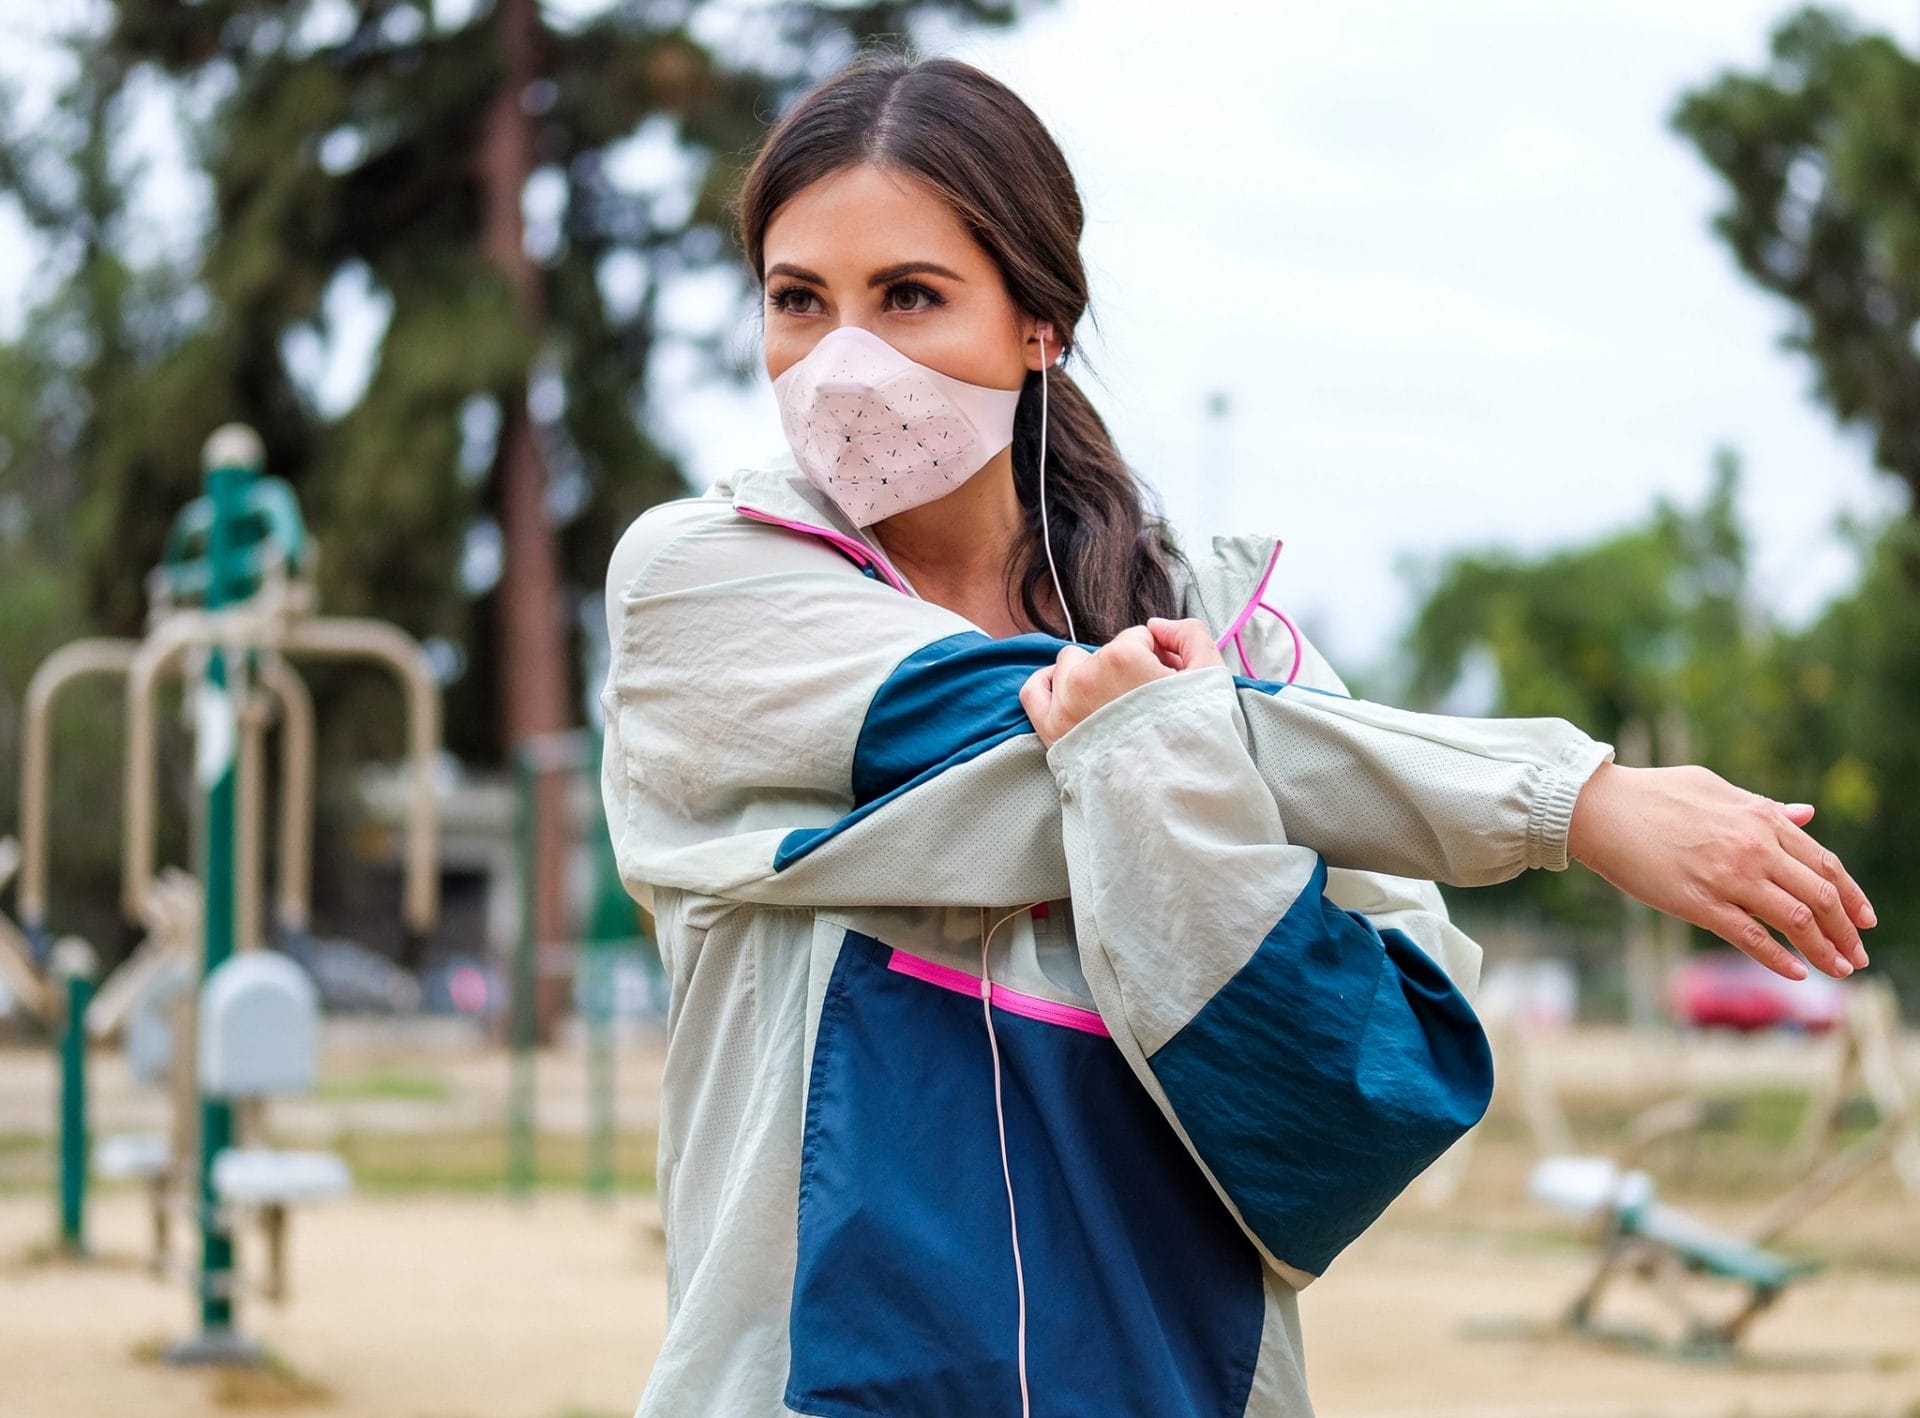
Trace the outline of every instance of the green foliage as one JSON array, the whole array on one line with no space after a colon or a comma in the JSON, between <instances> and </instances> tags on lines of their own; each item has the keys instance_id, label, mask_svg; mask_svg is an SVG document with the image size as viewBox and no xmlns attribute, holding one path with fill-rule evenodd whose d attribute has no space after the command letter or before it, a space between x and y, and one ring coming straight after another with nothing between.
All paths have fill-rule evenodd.
<instances>
[{"instance_id":1,"label":"green foliage","mask_svg":"<svg viewBox=\"0 0 1920 1418\"><path fill-rule=\"evenodd\" d=\"M1920 966L1920 881L1911 870L1920 833L1920 601L1907 572L1920 553L1920 530L1907 518L1858 537L1862 579L1808 627L1794 632L1772 623L1753 600L1736 513L1738 466L1723 454L1712 492L1696 512L1660 503L1646 522L1583 546L1529 559L1491 551L1455 554L1433 572L1405 644L1409 701L1437 706L1479 657L1489 660L1498 680L1490 714L1562 716L1615 745L1649 741L1659 762L1702 762L1738 784L1778 799L1816 804L1815 834L1838 852L1874 900L1884 926L1869 945L1877 958L1890 952ZM1618 919L1617 896L1596 878L1577 870L1555 876L1535 873L1488 891L1472 910L1547 910L1567 924L1602 927Z\"/></svg>"},{"instance_id":2,"label":"green foliage","mask_svg":"<svg viewBox=\"0 0 1920 1418\"><path fill-rule=\"evenodd\" d=\"M1806 8L1785 19L1772 36L1770 61L1757 73L1727 72L1681 97L1671 121L1725 182L1725 203L1714 224L1741 267L1758 285L1788 301L1795 317L1784 343L1811 359L1819 395L1842 421L1870 432L1877 464L1906 485L1910 512L1920 513L1920 61L1885 35L1863 32L1836 9ZM1892 929L1879 932L1881 943L1920 941L1920 892L1912 868L1920 833L1920 533L1911 517L1862 540L1863 581L1804 635L1778 637L1756 686L1776 741L1779 796L1799 796L1820 804L1819 831L1858 871Z\"/></svg>"},{"instance_id":3,"label":"green foliage","mask_svg":"<svg viewBox=\"0 0 1920 1418\"><path fill-rule=\"evenodd\" d=\"M1692 515L1662 501L1649 523L1598 542L1531 561L1501 553L1468 554L1449 561L1428 595L1409 634L1413 694L1430 703L1451 689L1470 647L1490 650L1501 675L1503 711L1523 715L1556 714L1573 719L1597 734L1614 735L1632 718L1651 722L1676 701L1693 710L1709 700L1716 668L1747 653L1745 544L1733 517L1739 470L1730 455L1722 455L1712 493L1703 509Z\"/></svg>"},{"instance_id":4,"label":"green foliage","mask_svg":"<svg viewBox=\"0 0 1920 1418\"><path fill-rule=\"evenodd\" d=\"M1862 580L1803 632L1769 625L1749 600L1743 549L1732 513L1736 480L1725 458L1713 496L1697 515L1661 506L1647 524L1592 545L1533 560L1483 554L1456 557L1439 572L1408 639L1413 694L1430 703L1445 694L1474 656L1489 656L1500 678L1495 713L1562 714L1603 737L1684 724L1684 753L1750 788L1819 808L1813 831L1841 854L1874 899L1883 923L1871 949L1920 962L1920 881L1912 870L1920 832L1920 528L1910 516L1858 535ZM1681 97L1671 122L1726 183L1715 227L1744 272L1794 311L1785 344L1811 360L1818 394L1840 421L1870 432L1877 464L1902 482L1920 509L1920 62L1886 36L1862 32L1836 10L1803 8L1776 28L1768 63L1757 73L1727 72ZM1509 905L1525 899L1598 922L1608 908L1604 893L1574 872L1558 880L1528 880L1499 889Z\"/></svg>"},{"instance_id":5,"label":"green foliage","mask_svg":"<svg viewBox=\"0 0 1920 1418\"><path fill-rule=\"evenodd\" d=\"M1901 946L1920 956L1920 882L1914 870L1920 846L1920 592L1916 592L1913 568L1920 563L1920 527L1903 518L1863 542L1864 575L1856 592L1835 602L1807 631L1777 641L1765 675L1780 697L1772 722L1780 771L1778 797L1815 803L1821 810L1814 829L1845 859L1865 886L1885 925L1870 948Z\"/></svg>"},{"instance_id":6,"label":"green foliage","mask_svg":"<svg viewBox=\"0 0 1920 1418\"><path fill-rule=\"evenodd\" d=\"M507 83L496 16L484 6L462 21L442 21L430 4L391 3L332 4L231 0L194 6L119 0L103 49L124 64L162 71L185 93L215 93L195 142L216 214L199 276L215 314L157 368L140 438L113 442L91 475L100 489L95 560L111 545L136 566L151 558L149 521L124 495L134 487L161 487L174 502L190 493L199 436L224 418L243 417L263 430L272 468L301 488L322 547L322 602L341 613L377 613L462 647L468 673L449 700L449 740L459 752L492 759L504 746L498 704L505 665L527 648L500 645L491 582L463 583L460 569L470 533L490 536L499 523L503 473L486 447L463 460L462 417L516 417L533 385L532 409L569 604L597 597L614 538L645 505L686 491L676 456L644 421L661 289L674 279L738 266L724 221L735 178L771 113L838 64L865 35L907 32L912 19L936 10L987 23L1011 20L1011 9L970 0L903 0L849 7L785 6L762 15L759 46L701 41L726 27L694 23L701 5L612 4L574 27L536 18L529 87L503 99L521 116L537 179L555 193L552 229L529 234L526 301L488 238L489 123ZM294 331L324 332L326 293L345 272L362 277L391 313L365 396L335 418L312 406L291 375L284 341ZM684 176L649 187L622 176L618 147L642 130L675 149ZM697 348L713 377L740 378L715 341ZM606 273L616 264L639 285L610 300ZM583 645L572 645L577 703Z\"/></svg>"},{"instance_id":7,"label":"green foliage","mask_svg":"<svg viewBox=\"0 0 1920 1418\"><path fill-rule=\"evenodd\" d=\"M1920 347L1913 336L1920 317L1920 63L1883 35L1861 33L1839 12L1809 7L1786 20L1773 35L1770 62L1760 74L1727 73L1682 97L1672 122L1726 182L1726 203L1714 222L1744 271L1759 285L1792 303L1796 319L1785 343L1812 357L1820 395L1841 419L1871 431L1878 463L1920 494Z\"/></svg>"},{"instance_id":8,"label":"green foliage","mask_svg":"<svg viewBox=\"0 0 1920 1418\"><path fill-rule=\"evenodd\" d=\"M1709 745L1722 770L1755 785L1772 768L1765 730L1749 716L1758 664L1765 653L1764 626L1748 598L1746 544L1736 519L1738 463L1722 452L1711 491L1697 512L1660 501L1648 521L1592 543L1531 559L1495 551L1457 554L1429 573L1423 602L1404 641L1410 701L1432 707L1446 698L1476 658L1490 663L1499 681L1496 702L1485 711L1501 715L1563 717L1618 747L1639 740L1689 762ZM1528 900L1582 925L1603 926L1617 919L1617 898L1604 884L1580 871L1552 877L1535 874L1501 889L1492 899L1511 905Z\"/></svg>"}]
</instances>

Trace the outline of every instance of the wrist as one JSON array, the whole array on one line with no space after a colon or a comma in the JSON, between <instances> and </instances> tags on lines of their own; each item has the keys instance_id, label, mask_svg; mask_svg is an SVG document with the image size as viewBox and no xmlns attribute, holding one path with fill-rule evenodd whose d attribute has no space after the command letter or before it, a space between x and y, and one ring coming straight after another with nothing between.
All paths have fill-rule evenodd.
<instances>
[{"instance_id":1,"label":"wrist","mask_svg":"<svg viewBox=\"0 0 1920 1418\"><path fill-rule=\"evenodd\" d=\"M1607 811L1622 784L1622 775L1631 771L1612 761L1603 761L1594 770L1575 797L1567 833L1567 858L1591 868Z\"/></svg>"}]
</instances>

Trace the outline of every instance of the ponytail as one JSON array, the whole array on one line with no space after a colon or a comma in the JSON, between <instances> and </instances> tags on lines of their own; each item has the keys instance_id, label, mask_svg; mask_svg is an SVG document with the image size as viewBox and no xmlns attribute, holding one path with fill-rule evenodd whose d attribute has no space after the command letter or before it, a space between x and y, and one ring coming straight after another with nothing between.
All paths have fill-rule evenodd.
<instances>
[{"instance_id":1,"label":"ponytail","mask_svg":"<svg viewBox=\"0 0 1920 1418\"><path fill-rule=\"evenodd\" d=\"M1079 640L1097 645L1152 616L1177 616L1178 604L1170 568L1181 556L1159 509L1149 505L1149 494L1118 454L1106 425L1072 377L1057 367L1047 371L1046 526L1051 535L1053 557ZM1030 371L1016 409L1013 448L1014 486L1024 513L1025 531L1013 550L1008 568L1029 621L1064 638L1068 627L1055 606L1039 499L1041 373Z\"/></svg>"}]
</instances>

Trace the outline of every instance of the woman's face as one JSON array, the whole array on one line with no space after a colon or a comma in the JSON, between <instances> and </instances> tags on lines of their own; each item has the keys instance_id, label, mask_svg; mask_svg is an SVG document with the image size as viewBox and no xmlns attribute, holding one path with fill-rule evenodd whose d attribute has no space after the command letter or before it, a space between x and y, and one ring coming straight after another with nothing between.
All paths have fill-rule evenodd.
<instances>
[{"instance_id":1,"label":"woman's face","mask_svg":"<svg viewBox=\"0 0 1920 1418\"><path fill-rule=\"evenodd\" d=\"M822 336L841 325L860 326L918 362L961 381L1002 389L1020 388L1026 371L1041 368L1040 343L1031 336L1036 321L1017 310L994 263L932 190L908 176L861 163L817 181L780 206L765 231L765 355L770 379L807 355Z\"/></svg>"}]
</instances>

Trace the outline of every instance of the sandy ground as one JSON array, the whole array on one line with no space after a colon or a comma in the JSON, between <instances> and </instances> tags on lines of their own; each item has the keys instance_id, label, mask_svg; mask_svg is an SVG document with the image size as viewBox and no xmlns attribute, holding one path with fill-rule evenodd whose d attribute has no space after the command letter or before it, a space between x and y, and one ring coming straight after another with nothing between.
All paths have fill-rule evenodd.
<instances>
[{"instance_id":1,"label":"sandy ground","mask_svg":"<svg viewBox=\"0 0 1920 1418\"><path fill-rule=\"evenodd\" d=\"M282 1308L252 1299L242 1309L243 1326L324 1393L289 1405L287 1411L351 1418L599 1418L631 1412L664 1324L662 1259L645 1198L596 1212L574 1196L545 1195L522 1211L494 1199L361 1199L303 1214L296 1224L293 1294ZM1574 1251L1434 1231L1423 1221L1396 1220L1366 1237L1302 1298L1311 1380L1322 1418L1904 1418L1920 1411L1920 1277L1841 1274L1799 1287L1756 1327L1748 1357L1730 1365L1685 1365L1553 1336L1542 1325L1579 1283L1582 1262ZM213 1375L167 1368L149 1357L158 1343L186 1334L193 1317L183 1284L159 1282L129 1264L145 1241L140 1204L126 1194L104 1198L90 1219L103 1262L80 1264L23 1259L47 1228L45 1203L18 1197L0 1205L0 1313L5 1313L0 1411L23 1418L97 1418L108 1413L177 1418L282 1406L271 1383L238 1408ZM1646 1313L1643 1306L1621 1305L1620 1319Z\"/></svg>"},{"instance_id":2,"label":"sandy ground","mask_svg":"<svg viewBox=\"0 0 1920 1418\"><path fill-rule=\"evenodd\" d=\"M603 1210L556 1190L519 1209L497 1194L368 1194L301 1212L292 1227L292 1295L282 1307L247 1298L241 1323L289 1366L292 1377L245 1385L155 1362L157 1348L190 1332L194 1314L184 1280L156 1281L137 1265L147 1241L142 1201L126 1191L97 1196L88 1221L98 1261L79 1264L41 1258L52 1220L46 1192L17 1185L0 1197L0 1414L7 1418L178 1418L266 1411L330 1418L625 1418L639 1396L664 1323L663 1260L651 1198L628 1193ZM1563 1228L1526 1206L1523 1183L1532 1150L1497 1100L1458 1200L1434 1213L1408 1196L1302 1297L1310 1380L1324 1418L1920 1418L1920 1209L1886 1176L1860 1183L1795 1230L1794 1243L1836 1262L1761 1318L1739 1362L1690 1365L1559 1336L1548 1325L1585 1276L1586 1255ZM447 1078L448 1094L434 1102L361 1096L306 1104L288 1120L303 1135L379 1125L401 1134L501 1117L503 1061L367 1045L339 1042L330 1064L336 1077L398 1069ZM1584 1037L1552 1060L1555 1073L1632 1094L1645 1068L1671 1080L1673 1061L1624 1063L1616 1042ZM1805 1051L1738 1048L1692 1052L1679 1071L1692 1080L1791 1078L1804 1072ZM0 1052L0 1131L43 1126L52 1111L42 1059ZM542 1061L543 1121L561 1129L583 1116L583 1074L564 1058ZM103 1111L139 1123L150 1106L107 1069L100 1080ZM1704 1198L1706 1214L1729 1225L1750 1217L1770 1189ZM1629 1289L1609 1311L1615 1322L1654 1322L1661 1313ZM654 1108L643 1086L623 1097L622 1127L649 1128ZM623 1079L644 1080L651 1055L644 1046L622 1059Z\"/></svg>"}]
</instances>

